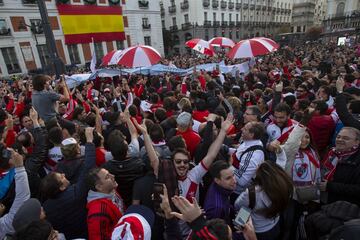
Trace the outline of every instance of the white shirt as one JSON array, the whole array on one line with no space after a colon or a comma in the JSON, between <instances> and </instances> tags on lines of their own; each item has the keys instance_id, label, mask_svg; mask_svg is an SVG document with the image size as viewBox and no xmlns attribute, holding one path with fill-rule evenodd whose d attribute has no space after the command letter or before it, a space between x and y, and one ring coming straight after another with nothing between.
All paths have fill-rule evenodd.
<instances>
[{"instance_id":1,"label":"white shirt","mask_svg":"<svg viewBox=\"0 0 360 240\"><path fill-rule=\"evenodd\" d=\"M265 208L270 206L271 205L271 201L268 197L266 193L258 186L256 186L255 189L256 199L254 208L251 214L252 221L254 226L255 230L256 233L260 233L268 231L272 229L278 222L280 218L281 217L277 216L274 218L267 218L261 214L254 212L254 210L257 210ZM235 209L238 210L242 207L249 207L249 194L247 188L237 199L235 202Z\"/></svg>"},{"instance_id":2,"label":"white shirt","mask_svg":"<svg viewBox=\"0 0 360 240\"><path fill-rule=\"evenodd\" d=\"M235 153L236 159L233 161L238 161L237 164L233 164L234 168L234 172L236 179L237 185L236 183L236 188L235 193L239 194L245 190L250 184L252 179L255 175L257 169L260 164L264 162L264 152L260 150L251 151L246 153L239 159L243 152L244 152L249 148L256 145L263 146L262 142L259 140L251 140L242 142Z\"/></svg>"},{"instance_id":3,"label":"white shirt","mask_svg":"<svg viewBox=\"0 0 360 240\"><path fill-rule=\"evenodd\" d=\"M198 188L199 190L199 185L201 182L203 177L207 172L208 170L204 165L202 161L201 162L188 172L186 178L183 180L178 180L179 194L187 199L192 202L192 197L196 197L197 201L199 200L199 193Z\"/></svg>"}]
</instances>

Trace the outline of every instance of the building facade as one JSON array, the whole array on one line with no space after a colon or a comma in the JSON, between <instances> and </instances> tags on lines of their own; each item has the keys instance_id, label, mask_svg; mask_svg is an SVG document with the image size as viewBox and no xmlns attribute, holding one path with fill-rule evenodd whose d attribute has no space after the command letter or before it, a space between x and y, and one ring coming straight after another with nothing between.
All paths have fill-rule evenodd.
<instances>
[{"instance_id":1,"label":"building facade","mask_svg":"<svg viewBox=\"0 0 360 240\"><path fill-rule=\"evenodd\" d=\"M168 54L183 54L191 51L183 45L187 41L193 38L200 38L208 40L216 36L222 36L227 37L237 42L242 39L257 36L267 36L270 34L275 35L282 27L290 27L292 8L292 0L162 0L161 5L161 9L162 23L164 30L165 39L167 39L166 45L168 49Z\"/></svg>"},{"instance_id":2,"label":"building facade","mask_svg":"<svg viewBox=\"0 0 360 240\"><path fill-rule=\"evenodd\" d=\"M360 23L360 2L356 0L327 0L327 13L325 18L323 22L325 32L325 36L335 40L337 37L347 35L359 35Z\"/></svg>"},{"instance_id":3,"label":"building facade","mask_svg":"<svg viewBox=\"0 0 360 240\"><path fill-rule=\"evenodd\" d=\"M326 0L306 0L308 1L300 0L295 0L293 5L292 22L292 32L300 33L305 32L311 27L315 26L319 27L321 26L326 14L326 10L327 2Z\"/></svg>"},{"instance_id":4,"label":"building facade","mask_svg":"<svg viewBox=\"0 0 360 240\"><path fill-rule=\"evenodd\" d=\"M115 49L122 49L137 44L144 44L151 45L162 54L164 53L159 1L155 0L148 1L102 0L60 0L68 4L76 4L80 5L89 4L94 4L101 6L117 5L122 6L125 37L125 41L112 41L106 42L66 45L56 5L59 0L45 0L49 17L49 21L55 38L58 54L66 65L83 65L90 62L94 49L99 61L107 53ZM46 44L46 40L42 30L42 23L36 0L0 0L0 74L3 76L14 74L26 73L35 69L44 68L48 65L50 60Z\"/></svg>"}]
</instances>

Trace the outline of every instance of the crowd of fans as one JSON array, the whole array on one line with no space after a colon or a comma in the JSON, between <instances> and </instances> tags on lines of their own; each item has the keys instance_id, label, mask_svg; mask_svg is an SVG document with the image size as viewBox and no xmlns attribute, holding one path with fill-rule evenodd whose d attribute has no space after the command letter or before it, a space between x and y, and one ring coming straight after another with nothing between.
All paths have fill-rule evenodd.
<instances>
[{"instance_id":1,"label":"crowd of fans","mask_svg":"<svg viewBox=\"0 0 360 240\"><path fill-rule=\"evenodd\" d=\"M95 79L70 90L62 76L59 80L45 74L8 81L1 81L0 91L1 99L0 122L1 141L0 148L0 239L42 240L51 239L129 240L134 239L176 240L181 239L227 240L234 239L258 240L293 239L355 239L360 230L360 57L355 47L350 47L311 43L295 48L284 48L274 53L257 58L249 73L223 74L216 68L209 72L195 70L189 77L166 74L158 76L131 75ZM162 62L184 68L215 60L179 56ZM240 209L250 211L250 217L241 225L235 220ZM232 64L237 62L225 59L226 63Z\"/></svg>"}]
</instances>

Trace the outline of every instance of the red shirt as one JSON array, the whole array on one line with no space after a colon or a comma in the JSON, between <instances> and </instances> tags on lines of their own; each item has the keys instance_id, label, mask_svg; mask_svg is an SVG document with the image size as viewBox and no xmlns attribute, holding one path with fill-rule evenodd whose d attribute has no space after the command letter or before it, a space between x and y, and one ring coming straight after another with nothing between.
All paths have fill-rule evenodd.
<instances>
[{"instance_id":1,"label":"red shirt","mask_svg":"<svg viewBox=\"0 0 360 240\"><path fill-rule=\"evenodd\" d=\"M202 123L207 121L206 118L209 114L209 111L205 110L206 111L193 111L192 117L194 117L192 118Z\"/></svg>"},{"instance_id":2,"label":"red shirt","mask_svg":"<svg viewBox=\"0 0 360 240\"><path fill-rule=\"evenodd\" d=\"M181 135L185 141L187 148L188 151L190 152L191 158L193 157L197 146L200 143L201 139L199 135L190 128L187 128L189 129L184 132L177 131L176 135Z\"/></svg>"}]
</instances>

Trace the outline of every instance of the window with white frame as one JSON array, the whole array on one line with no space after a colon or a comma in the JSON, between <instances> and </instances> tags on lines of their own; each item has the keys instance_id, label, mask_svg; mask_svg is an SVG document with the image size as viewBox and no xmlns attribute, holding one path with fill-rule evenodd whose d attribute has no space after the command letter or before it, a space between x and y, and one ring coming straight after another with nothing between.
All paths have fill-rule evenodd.
<instances>
[{"instance_id":1,"label":"window with white frame","mask_svg":"<svg viewBox=\"0 0 360 240\"><path fill-rule=\"evenodd\" d=\"M5 63L7 70L9 74L22 72L16 55L15 48L13 47L8 47L6 48L1 48L1 50Z\"/></svg>"},{"instance_id":2,"label":"window with white frame","mask_svg":"<svg viewBox=\"0 0 360 240\"><path fill-rule=\"evenodd\" d=\"M102 42L96 42L98 43L94 43L94 48L96 56L97 61L101 60L103 58L104 54L104 52Z\"/></svg>"},{"instance_id":3,"label":"window with white frame","mask_svg":"<svg viewBox=\"0 0 360 240\"><path fill-rule=\"evenodd\" d=\"M78 48L77 44L69 44L71 45L67 45L68 50L70 59L70 62L73 64L79 64L81 63L79 55Z\"/></svg>"}]
</instances>

